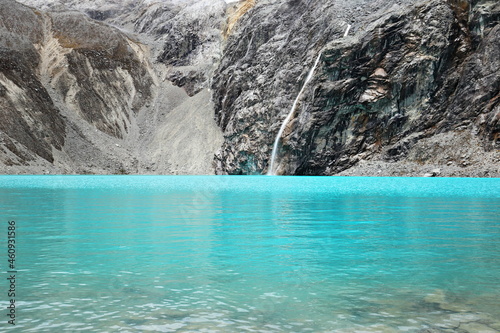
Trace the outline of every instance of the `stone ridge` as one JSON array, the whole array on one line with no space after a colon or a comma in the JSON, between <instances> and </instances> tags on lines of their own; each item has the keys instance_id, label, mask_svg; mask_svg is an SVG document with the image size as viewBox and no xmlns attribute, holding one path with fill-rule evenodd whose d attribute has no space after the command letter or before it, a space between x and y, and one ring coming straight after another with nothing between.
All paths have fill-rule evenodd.
<instances>
[{"instance_id":1,"label":"stone ridge","mask_svg":"<svg viewBox=\"0 0 500 333\"><path fill-rule=\"evenodd\" d=\"M52 77L58 77L51 83L73 109L98 129L110 135L120 138L127 132L130 125L130 114L137 111L152 95L150 87L153 83L151 76L141 63L133 48L132 41L115 30L107 26L89 20L80 13L55 13L51 15L53 35L57 40L62 49L70 49L65 52L66 70L61 73L47 73ZM116 86L115 82L120 82L120 87Z\"/></svg>"}]
</instances>

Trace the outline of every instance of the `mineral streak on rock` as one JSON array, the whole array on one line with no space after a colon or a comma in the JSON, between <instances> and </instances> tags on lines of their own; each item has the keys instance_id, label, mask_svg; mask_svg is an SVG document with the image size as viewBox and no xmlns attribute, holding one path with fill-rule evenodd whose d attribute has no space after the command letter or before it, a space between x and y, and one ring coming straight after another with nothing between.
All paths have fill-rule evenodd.
<instances>
[{"instance_id":1,"label":"mineral streak on rock","mask_svg":"<svg viewBox=\"0 0 500 333\"><path fill-rule=\"evenodd\" d=\"M224 30L224 37L227 38L230 34L236 24L243 15L248 12L251 8L255 6L256 0L245 0L240 2L240 4L236 6L235 10L230 10L227 20L227 24Z\"/></svg>"}]
</instances>

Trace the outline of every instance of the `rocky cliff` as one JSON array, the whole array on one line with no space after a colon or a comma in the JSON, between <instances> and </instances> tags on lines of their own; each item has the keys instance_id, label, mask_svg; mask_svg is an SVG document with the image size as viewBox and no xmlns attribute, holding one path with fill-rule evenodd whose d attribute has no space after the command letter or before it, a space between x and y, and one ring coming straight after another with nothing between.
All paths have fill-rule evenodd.
<instances>
[{"instance_id":1,"label":"rocky cliff","mask_svg":"<svg viewBox=\"0 0 500 333\"><path fill-rule=\"evenodd\" d=\"M419 2L385 1L383 6L378 1L358 1L348 2L316 1L260 2L229 39L213 85L217 122L224 131L225 141L216 158L217 172L224 174L258 174L268 171L274 138L289 111L316 57L320 55L319 64L282 136L278 149L276 173L295 175L332 175L362 165L368 165L368 170L358 170L358 174L404 175L438 168L449 175L473 174L479 170L486 176L499 173L499 94L500 82L499 3L495 1L439 1ZM352 25L349 32L346 24Z\"/></svg>"},{"instance_id":2,"label":"rocky cliff","mask_svg":"<svg viewBox=\"0 0 500 333\"><path fill-rule=\"evenodd\" d=\"M282 125L282 135L278 141L273 173L296 175L399 175L500 176L500 32L500 3L490 0L428 0L417 2L407 0L367 1L245 0L240 2L179 0L118 2L106 1L22 0L28 7L10 0L0 0L0 171L4 173L43 172L73 173L262 174L269 171L273 144ZM309 72L312 79L305 84Z\"/></svg>"}]
</instances>

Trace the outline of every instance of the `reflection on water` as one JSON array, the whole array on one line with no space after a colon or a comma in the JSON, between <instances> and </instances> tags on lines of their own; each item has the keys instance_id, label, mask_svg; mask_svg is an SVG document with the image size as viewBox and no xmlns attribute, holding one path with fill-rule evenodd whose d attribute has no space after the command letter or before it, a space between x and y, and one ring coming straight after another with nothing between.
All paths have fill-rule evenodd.
<instances>
[{"instance_id":1,"label":"reflection on water","mask_svg":"<svg viewBox=\"0 0 500 333\"><path fill-rule=\"evenodd\" d=\"M251 177L0 177L0 206L3 218L16 219L18 227L18 330L24 332L84 331L129 332L387 332L459 332L500 331L500 220L499 181L451 179L436 184L426 179L395 179ZM430 189L425 193L417 183L422 181ZM0 297L2 308L7 305L5 297Z\"/></svg>"}]
</instances>

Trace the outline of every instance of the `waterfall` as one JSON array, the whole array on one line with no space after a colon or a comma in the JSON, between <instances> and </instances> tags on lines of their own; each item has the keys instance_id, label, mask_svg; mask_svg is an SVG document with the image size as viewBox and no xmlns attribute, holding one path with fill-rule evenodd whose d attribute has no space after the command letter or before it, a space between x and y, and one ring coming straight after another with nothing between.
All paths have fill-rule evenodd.
<instances>
[{"instance_id":1,"label":"waterfall","mask_svg":"<svg viewBox=\"0 0 500 333\"><path fill-rule=\"evenodd\" d=\"M345 32L343 37L345 37L343 38L347 37L351 28L351 26L349 23L348 25Z\"/></svg>"},{"instance_id":2,"label":"waterfall","mask_svg":"<svg viewBox=\"0 0 500 333\"><path fill-rule=\"evenodd\" d=\"M315 70L319 62L322 53L319 53L314 64L309 73L304 83L295 100L289 113L285 119L275 139L272 152L270 165L268 169L267 175L275 175L274 166L276 158L278 152L278 148L279 142L284 131L288 123L293 116L296 108L301 96L303 93L308 83L312 78Z\"/></svg>"}]
</instances>

